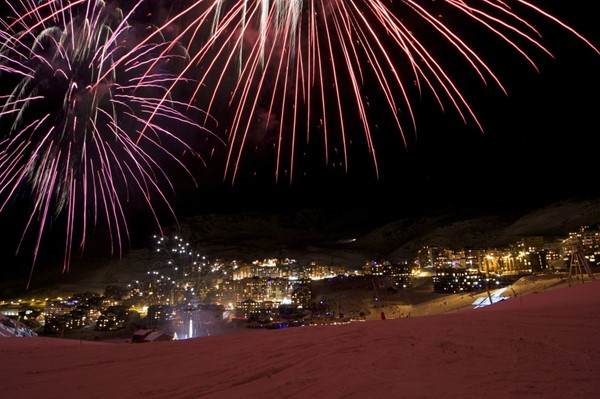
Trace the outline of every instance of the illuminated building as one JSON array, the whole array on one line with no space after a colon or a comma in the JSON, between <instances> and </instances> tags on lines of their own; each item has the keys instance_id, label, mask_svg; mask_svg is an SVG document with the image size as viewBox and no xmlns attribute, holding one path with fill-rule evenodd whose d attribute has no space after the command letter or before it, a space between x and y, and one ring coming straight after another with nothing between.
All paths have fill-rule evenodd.
<instances>
[{"instance_id":1,"label":"illuminated building","mask_svg":"<svg viewBox=\"0 0 600 399\"><path fill-rule=\"evenodd\" d=\"M312 292L309 286L305 285L300 285L295 287L291 294L291 299L292 303L298 307L306 308L310 306L312 302Z\"/></svg>"},{"instance_id":2,"label":"illuminated building","mask_svg":"<svg viewBox=\"0 0 600 399\"><path fill-rule=\"evenodd\" d=\"M155 324L169 320L173 318L173 308L169 305L160 304L150 305L147 312L147 319L150 324Z\"/></svg>"},{"instance_id":3,"label":"illuminated building","mask_svg":"<svg viewBox=\"0 0 600 399\"><path fill-rule=\"evenodd\" d=\"M439 268L436 270L437 274L433 277L434 292L445 292L449 293L470 292L479 290L485 288L485 277L476 271L459 268Z\"/></svg>"},{"instance_id":4,"label":"illuminated building","mask_svg":"<svg viewBox=\"0 0 600 399\"><path fill-rule=\"evenodd\" d=\"M262 305L257 301L251 299L247 299L236 303L236 315L239 317L250 318L258 313Z\"/></svg>"},{"instance_id":5,"label":"illuminated building","mask_svg":"<svg viewBox=\"0 0 600 399\"><path fill-rule=\"evenodd\" d=\"M74 306L69 304L63 300L48 300L46 304L44 312L46 316L58 316L66 314L72 310Z\"/></svg>"},{"instance_id":6,"label":"illuminated building","mask_svg":"<svg viewBox=\"0 0 600 399\"><path fill-rule=\"evenodd\" d=\"M95 330L108 331L114 331L125 327L130 315L131 311L124 306L112 306L103 311L96 321Z\"/></svg>"}]
</instances>

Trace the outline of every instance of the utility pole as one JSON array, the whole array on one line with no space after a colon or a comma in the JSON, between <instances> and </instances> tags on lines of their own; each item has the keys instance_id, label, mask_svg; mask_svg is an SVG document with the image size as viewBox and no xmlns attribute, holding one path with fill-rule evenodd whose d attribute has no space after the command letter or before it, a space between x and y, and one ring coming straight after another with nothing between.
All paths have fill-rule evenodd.
<instances>
[{"instance_id":1,"label":"utility pole","mask_svg":"<svg viewBox=\"0 0 600 399\"><path fill-rule=\"evenodd\" d=\"M486 289L489 301L489 305L492 305L492 299L489 287L489 266L487 262L486 263Z\"/></svg>"}]
</instances>

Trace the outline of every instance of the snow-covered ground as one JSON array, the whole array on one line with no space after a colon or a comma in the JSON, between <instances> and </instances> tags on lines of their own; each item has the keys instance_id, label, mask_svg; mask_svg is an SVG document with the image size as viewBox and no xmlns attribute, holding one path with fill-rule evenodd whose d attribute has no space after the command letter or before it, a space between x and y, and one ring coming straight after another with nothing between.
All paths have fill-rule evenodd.
<instances>
[{"instance_id":1,"label":"snow-covered ground","mask_svg":"<svg viewBox=\"0 0 600 399\"><path fill-rule=\"evenodd\" d=\"M312 398L532 398L595 398L600 390L600 348L597 337L600 327L600 281L577 283L556 288L538 281L533 295L519 295L519 287L514 287L517 296L484 308L431 316L378 320L341 325L265 330L179 341L134 344L87 342L39 337L0 339L2 397L45 398Z\"/></svg>"},{"instance_id":2,"label":"snow-covered ground","mask_svg":"<svg viewBox=\"0 0 600 399\"><path fill-rule=\"evenodd\" d=\"M22 323L18 321L12 319L0 313L0 338L9 337L30 337L37 336L37 334Z\"/></svg>"}]
</instances>

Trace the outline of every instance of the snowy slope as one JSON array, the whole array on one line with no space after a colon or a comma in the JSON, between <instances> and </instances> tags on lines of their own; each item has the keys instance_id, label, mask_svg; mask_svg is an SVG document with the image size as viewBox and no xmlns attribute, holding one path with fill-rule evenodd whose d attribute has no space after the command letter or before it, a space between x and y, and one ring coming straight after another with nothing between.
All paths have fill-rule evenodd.
<instances>
[{"instance_id":1,"label":"snowy slope","mask_svg":"<svg viewBox=\"0 0 600 399\"><path fill-rule=\"evenodd\" d=\"M27 326L20 322L12 319L0 313L0 338L13 337L33 337L38 335L27 327Z\"/></svg>"},{"instance_id":2,"label":"snowy slope","mask_svg":"<svg viewBox=\"0 0 600 399\"><path fill-rule=\"evenodd\" d=\"M4 360L0 365L0 374L3 380L3 396L59 398L73 397L98 398L271 398L529 398L533 397L556 398L596 397L600 387L597 371L600 366L600 349L596 336L600 328L600 282L596 281L510 299L485 308L444 315L373 321L343 325L254 331L246 333L158 343L124 344L84 342L46 338L9 338L0 340L0 351Z\"/></svg>"}]
</instances>

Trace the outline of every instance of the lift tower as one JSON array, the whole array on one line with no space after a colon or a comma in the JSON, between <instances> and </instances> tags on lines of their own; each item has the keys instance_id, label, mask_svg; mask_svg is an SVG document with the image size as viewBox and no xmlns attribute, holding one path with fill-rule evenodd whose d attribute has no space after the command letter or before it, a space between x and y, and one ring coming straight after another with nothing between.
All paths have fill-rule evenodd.
<instances>
[{"instance_id":1,"label":"lift tower","mask_svg":"<svg viewBox=\"0 0 600 399\"><path fill-rule=\"evenodd\" d=\"M572 277L578 280L581 278L581 282L584 283L584 275L583 270L584 268L591 281L595 280L595 277L587 260L582 250L582 247L580 239L573 237L566 241L564 245L570 253L568 280L570 286Z\"/></svg>"}]
</instances>

